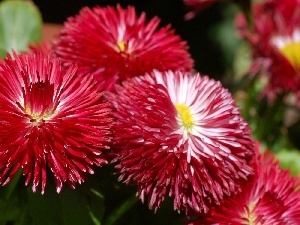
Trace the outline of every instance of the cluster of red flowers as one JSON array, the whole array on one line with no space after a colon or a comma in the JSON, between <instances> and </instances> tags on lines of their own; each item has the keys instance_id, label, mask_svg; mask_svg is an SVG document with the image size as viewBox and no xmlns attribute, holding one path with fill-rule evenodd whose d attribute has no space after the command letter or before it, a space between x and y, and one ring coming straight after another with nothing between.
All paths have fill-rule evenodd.
<instances>
[{"instance_id":1,"label":"cluster of red flowers","mask_svg":"<svg viewBox=\"0 0 300 225\"><path fill-rule=\"evenodd\" d=\"M170 71L164 72L154 71L153 73L131 79L116 87L116 93L109 94L109 100L114 104L114 116L116 120L113 127L115 134L114 143L116 167L121 173L120 178L126 182L134 181L138 186L138 193L142 200L147 196L150 208L158 208L167 194L174 197L174 208L179 210L201 212L207 212L212 204L219 204L224 198L238 191L240 187L239 182L246 179L252 172L249 162L253 154L253 146L250 134L249 127L241 117L238 109L228 91L222 87L220 83L198 74L185 73L178 71L174 72Z\"/></svg>"},{"instance_id":2,"label":"cluster of red flowers","mask_svg":"<svg viewBox=\"0 0 300 225\"><path fill-rule=\"evenodd\" d=\"M220 208L212 208L208 214L194 221L187 223L187 225L213 225L215 224L226 225L230 224L235 225L247 225L251 224L260 225L270 225L293 225L300 224L300 187L300 182L299 178L293 177L290 176L290 171L284 170L281 169L278 162L271 153L267 151L263 153L259 154L259 145L257 144L255 149L257 154L252 163L252 167L255 169L255 173L249 180L249 181L243 184L242 191L238 194L225 200Z\"/></svg>"},{"instance_id":3,"label":"cluster of red flowers","mask_svg":"<svg viewBox=\"0 0 300 225\"><path fill-rule=\"evenodd\" d=\"M264 72L268 78L268 85L266 89L266 94L273 97L280 93L292 92L297 93L300 91L300 11L300 0L290 0L286 1L278 0L266 0L265 2L253 5L253 25L249 29L243 16L238 17L237 22L237 26L240 31L241 36L247 39L250 43L253 50L254 66L258 63L263 64L266 69Z\"/></svg>"},{"instance_id":4,"label":"cluster of red flowers","mask_svg":"<svg viewBox=\"0 0 300 225\"><path fill-rule=\"evenodd\" d=\"M47 50L34 49L27 53L8 55L0 64L0 182L3 186L8 183L17 171L21 168L26 179L26 185L32 182L33 191L40 187L43 194L46 187L46 178L48 173L53 173L58 193L65 182L72 187L86 179L86 173L93 174L93 167L113 163L122 182L137 184L137 193L142 201L147 201L150 208L158 209L166 196L174 197L174 209L190 215L210 215L190 224L242 224L275 224L275 219L280 217L279 224L298 224L300 216L296 210L300 203L299 181L289 176L288 172L282 171L272 157L266 154L261 157L254 145L249 126L244 120L230 93L219 82L193 72L193 61L189 53L187 44L168 26L158 29L159 19L154 17L147 24L145 13L137 16L134 7L123 8L119 5L115 7L83 8L78 15L68 19L51 49ZM277 33L271 39L270 43L278 48L292 68L298 68L299 60L287 58L293 55L287 46L299 40L300 31L296 29L283 36ZM284 16L280 21L286 21Z\"/></svg>"},{"instance_id":5,"label":"cluster of red flowers","mask_svg":"<svg viewBox=\"0 0 300 225\"><path fill-rule=\"evenodd\" d=\"M169 25L159 29L160 18L154 17L147 24L145 12L137 17L134 7L129 6L126 10L119 5L115 8L110 6L102 8L98 6L91 9L87 7L83 8L77 16L71 17L66 21L54 48L55 55L67 66L76 63L78 66L78 72L83 73L88 73L94 76L98 82L101 90L110 90L114 88L114 84L118 83L127 78L143 74L156 69L163 71L170 69L188 71L192 69L194 63L190 56L186 42L181 39Z\"/></svg>"}]
</instances>

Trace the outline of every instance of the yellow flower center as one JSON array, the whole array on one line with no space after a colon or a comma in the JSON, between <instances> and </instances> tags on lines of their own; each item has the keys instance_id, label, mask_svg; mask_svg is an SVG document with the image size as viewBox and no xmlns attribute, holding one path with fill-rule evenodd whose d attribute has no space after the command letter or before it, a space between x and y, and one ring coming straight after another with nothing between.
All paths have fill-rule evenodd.
<instances>
[{"instance_id":1,"label":"yellow flower center","mask_svg":"<svg viewBox=\"0 0 300 225\"><path fill-rule=\"evenodd\" d=\"M248 219L249 221L249 225L255 225L255 216L253 211L255 207L255 204L254 203L250 203L249 206L249 215Z\"/></svg>"},{"instance_id":2,"label":"yellow flower center","mask_svg":"<svg viewBox=\"0 0 300 225\"><path fill-rule=\"evenodd\" d=\"M117 44L118 48L119 48L119 52L124 52L126 47L126 46L125 42L121 41L120 40Z\"/></svg>"},{"instance_id":3,"label":"yellow flower center","mask_svg":"<svg viewBox=\"0 0 300 225\"><path fill-rule=\"evenodd\" d=\"M175 104L175 107L178 113L180 118L181 118L183 125L186 129L191 129L194 124L193 118L190 110L185 104Z\"/></svg>"},{"instance_id":4,"label":"yellow flower center","mask_svg":"<svg viewBox=\"0 0 300 225\"><path fill-rule=\"evenodd\" d=\"M259 224L261 223L257 224L255 220L256 220L256 217L254 211L256 204L252 202L250 202L247 208L241 215L242 218L248 220L248 221L247 225L261 225Z\"/></svg>"},{"instance_id":5,"label":"yellow flower center","mask_svg":"<svg viewBox=\"0 0 300 225\"><path fill-rule=\"evenodd\" d=\"M31 116L32 121L35 124L47 119L48 118L53 114L54 110L54 104L53 100L54 90L54 84L50 83L47 79L47 81L39 81L34 83L30 83L29 86L25 87L26 92L24 96L24 103L25 113Z\"/></svg>"},{"instance_id":6,"label":"yellow flower center","mask_svg":"<svg viewBox=\"0 0 300 225\"><path fill-rule=\"evenodd\" d=\"M286 45L282 48L281 47L281 52L288 60L295 70L296 69L300 69L300 43L296 42L292 42Z\"/></svg>"},{"instance_id":7,"label":"yellow flower center","mask_svg":"<svg viewBox=\"0 0 300 225\"><path fill-rule=\"evenodd\" d=\"M35 112L33 113L29 105L26 105L25 110L26 114L31 115L33 119L37 120L35 121L40 121L45 120L51 116L52 115L51 111L48 111L41 115L40 113Z\"/></svg>"}]
</instances>

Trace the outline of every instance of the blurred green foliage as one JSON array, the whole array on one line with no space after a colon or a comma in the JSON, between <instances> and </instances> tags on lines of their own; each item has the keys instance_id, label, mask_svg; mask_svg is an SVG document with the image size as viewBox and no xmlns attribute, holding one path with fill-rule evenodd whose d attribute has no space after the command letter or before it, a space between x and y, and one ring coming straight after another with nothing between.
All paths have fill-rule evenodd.
<instances>
[{"instance_id":1,"label":"blurred green foliage","mask_svg":"<svg viewBox=\"0 0 300 225\"><path fill-rule=\"evenodd\" d=\"M1 58L5 57L6 53L12 51L12 49L18 52L28 50L28 45L41 40L42 28L42 18L38 9L35 5L27 1L16 1L18 0L10 1L7 0L0 3L0 56Z\"/></svg>"}]
</instances>

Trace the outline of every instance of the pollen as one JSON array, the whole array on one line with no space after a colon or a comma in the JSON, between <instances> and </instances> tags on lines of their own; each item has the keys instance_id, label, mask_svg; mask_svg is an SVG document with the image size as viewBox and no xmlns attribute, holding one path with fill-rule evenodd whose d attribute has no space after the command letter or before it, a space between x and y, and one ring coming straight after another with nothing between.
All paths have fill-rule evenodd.
<instances>
[{"instance_id":1,"label":"pollen","mask_svg":"<svg viewBox=\"0 0 300 225\"><path fill-rule=\"evenodd\" d=\"M117 44L119 52L124 52L126 48L126 46L125 42L121 41L120 40Z\"/></svg>"},{"instance_id":2,"label":"pollen","mask_svg":"<svg viewBox=\"0 0 300 225\"><path fill-rule=\"evenodd\" d=\"M249 212L248 218L249 224L250 225L254 225L255 223L255 216L254 211L255 205L254 203L250 203L248 208Z\"/></svg>"},{"instance_id":3,"label":"pollen","mask_svg":"<svg viewBox=\"0 0 300 225\"><path fill-rule=\"evenodd\" d=\"M45 120L51 116L55 110L53 101L54 89L54 84L50 83L47 79L47 81L41 81L39 77L39 82L31 83L23 89L27 91L24 92L24 105L25 113L31 116L33 120L40 121Z\"/></svg>"},{"instance_id":4,"label":"pollen","mask_svg":"<svg viewBox=\"0 0 300 225\"><path fill-rule=\"evenodd\" d=\"M194 124L194 122L193 117L189 108L189 107L184 104L175 104L175 107L178 113L180 118L181 118L183 125L186 129L191 129Z\"/></svg>"},{"instance_id":5,"label":"pollen","mask_svg":"<svg viewBox=\"0 0 300 225\"><path fill-rule=\"evenodd\" d=\"M296 69L300 69L300 43L298 42L292 42L286 45L282 48L281 47L281 52L288 60L295 70Z\"/></svg>"}]
</instances>

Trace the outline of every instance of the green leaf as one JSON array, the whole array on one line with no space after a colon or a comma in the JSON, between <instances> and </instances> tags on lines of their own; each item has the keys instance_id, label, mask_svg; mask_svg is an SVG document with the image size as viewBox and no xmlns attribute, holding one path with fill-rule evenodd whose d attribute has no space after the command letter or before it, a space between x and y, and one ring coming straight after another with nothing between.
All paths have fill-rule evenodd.
<instances>
[{"instance_id":1,"label":"green leaf","mask_svg":"<svg viewBox=\"0 0 300 225\"><path fill-rule=\"evenodd\" d=\"M67 190L60 194L59 197L61 203L61 207L65 224L71 225L75 225L77 224L79 225L84 224L91 225L93 224L91 220L90 215L86 207L87 205L85 200L81 194L77 190L71 191L73 190Z\"/></svg>"},{"instance_id":2,"label":"green leaf","mask_svg":"<svg viewBox=\"0 0 300 225\"><path fill-rule=\"evenodd\" d=\"M28 45L32 44L36 41L41 40L42 26L42 19L39 11L36 6L32 3L28 1L13 0L9 1L7 0L0 3L0 57L4 58L7 52L11 53L13 48L16 52L25 51L28 49Z\"/></svg>"},{"instance_id":3,"label":"green leaf","mask_svg":"<svg viewBox=\"0 0 300 225\"><path fill-rule=\"evenodd\" d=\"M101 225L101 219L103 218L104 210L105 212L104 201L104 197L100 192L95 189L92 188L86 197L87 201L87 208L90 216L94 224L95 225Z\"/></svg>"},{"instance_id":4,"label":"green leaf","mask_svg":"<svg viewBox=\"0 0 300 225\"><path fill-rule=\"evenodd\" d=\"M129 199L124 202L110 214L104 224L107 225L114 225L116 222L118 220L138 201L138 198L134 195L135 196L131 196Z\"/></svg>"},{"instance_id":5,"label":"green leaf","mask_svg":"<svg viewBox=\"0 0 300 225\"><path fill-rule=\"evenodd\" d=\"M59 195L55 191L53 187L48 186L46 191L44 195L37 193L35 194L30 191L29 192L28 206L29 205L28 213L33 225L58 225L56 224L65 225L101 225L100 221L104 210L103 198L99 197L100 193L94 190L92 191L85 187L78 187L74 190L66 188Z\"/></svg>"},{"instance_id":6,"label":"green leaf","mask_svg":"<svg viewBox=\"0 0 300 225\"><path fill-rule=\"evenodd\" d=\"M300 176L300 152L297 150L282 150L278 152L277 151L276 156L280 162L281 167L285 169L290 169L292 175Z\"/></svg>"},{"instance_id":7,"label":"green leaf","mask_svg":"<svg viewBox=\"0 0 300 225\"><path fill-rule=\"evenodd\" d=\"M61 210L60 202L58 196L58 195L53 189L49 190L49 188L43 196L39 193L32 193L32 189L28 189L28 214L30 218L32 221L32 225L41 225L39 224L48 225L54 225L61 224L61 225L65 224L62 217Z\"/></svg>"}]
</instances>

